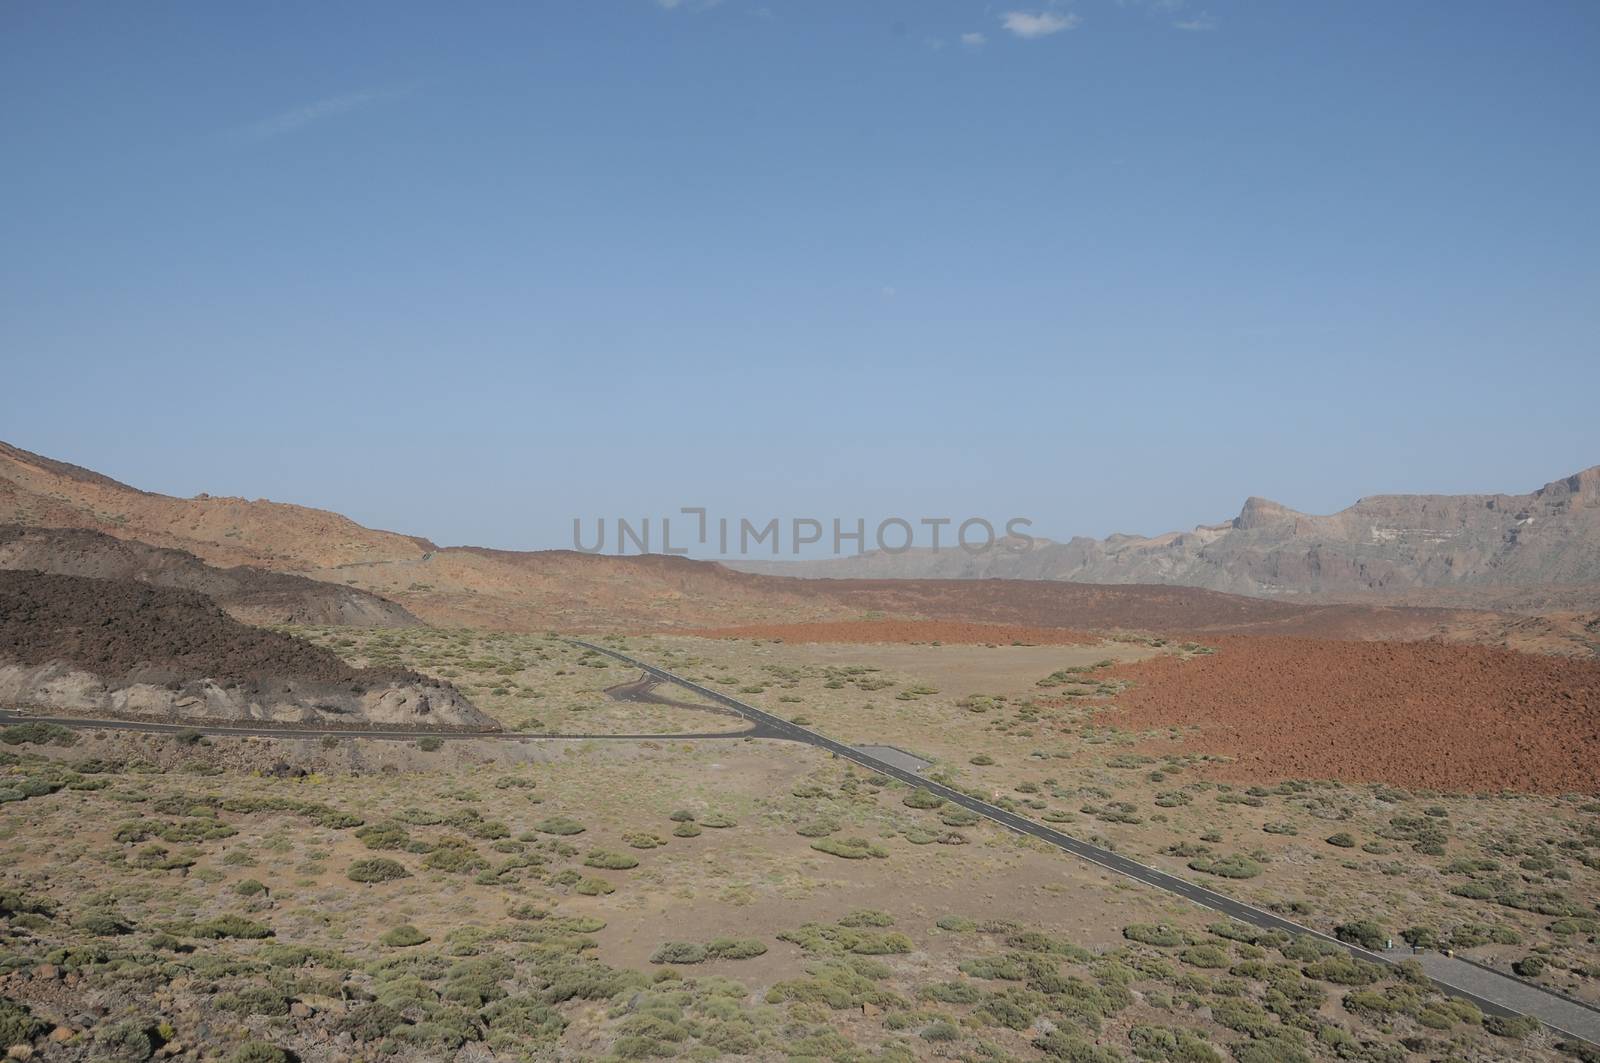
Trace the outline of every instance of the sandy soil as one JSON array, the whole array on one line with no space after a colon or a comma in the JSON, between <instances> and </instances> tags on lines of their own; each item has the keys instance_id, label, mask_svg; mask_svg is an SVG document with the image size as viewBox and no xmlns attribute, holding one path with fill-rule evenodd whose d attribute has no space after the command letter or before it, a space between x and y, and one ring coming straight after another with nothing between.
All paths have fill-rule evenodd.
<instances>
[{"instance_id":1,"label":"sandy soil","mask_svg":"<svg viewBox=\"0 0 1600 1063\"><path fill-rule=\"evenodd\" d=\"M1097 636L1059 628L1044 628L1005 624L987 624L950 621L881 619L876 620L750 625L694 630L682 634L707 638L774 639L788 642L853 644L862 643L936 643L998 645L1059 645L1090 644L1099 641Z\"/></svg>"},{"instance_id":2,"label":"sandy soil","mask_svg":"<svg viewBox=\"0 0 1600 1063\"><path fill-rule=\"evenodd\" d=\"M950 644L945 645L859 642L818 643L786 641L782 643L749 643L737 651L744 662L788 668L865 666L894 678L900 686L930 683L952 698L1001 691L1037 692L1037 681L1060 669L1090 665L1103 660L1133 663L1166 651L1143 643L1102 641L1068 645ZM690 637L661 638L660 643L690 654L703 652L703 644ZM782 706L770 706L781 713Z\"/></svg>"},{"instance_id":3,"label":"sandy soil","mask_svg":"<svg viewBox=\"0 0 1600 1063\"><path fill-rule=\"evenodd\" d=\"M1336 642L1304 638L1215 638L1216 655L1184 661L1162 658L1117 669L1114 674L1135 681L1104 719L1128 729L1191 728L1186 748L1233 757L1231 771L1241 778L1335 778L1457 790L1514 790L1547 793L1600 791L1600 663L1535 656L1484 647L1436 643Z\"/></svg>"}]
</instances>

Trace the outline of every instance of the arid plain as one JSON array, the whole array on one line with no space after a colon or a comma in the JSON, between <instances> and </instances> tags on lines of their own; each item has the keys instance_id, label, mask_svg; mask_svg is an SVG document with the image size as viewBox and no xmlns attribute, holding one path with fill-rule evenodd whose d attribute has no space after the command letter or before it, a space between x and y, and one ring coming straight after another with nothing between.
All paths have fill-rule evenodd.
<instances>
[{"instance_id":1,"label":"arid plain","mask_svg":"<svg viewBox=\"0 0 1600 1063\"><path fill-rule=\"evenodd\" d=\"M0 1032L15 1059L450 1059L1466 1060L1595 1058L1580 1038L1441 993L1408 957L1446 950L1576 1001L1600 1005L1600 671L1586 614L1265 599L1184 587L999 580L791 580L676 559L452 550L277 503L157 497L12 449L0 487L11 527L0 537L9 723L0 733ZM934 782L1392 960L1368 963L1327 942L1248 926L1015 833L930 792L808 745L761 734L723 704L662 684L571 639L596 641L841 742L898 749ZM107 715L165 730L84 725Z\"/></svg>"}]
</instances>

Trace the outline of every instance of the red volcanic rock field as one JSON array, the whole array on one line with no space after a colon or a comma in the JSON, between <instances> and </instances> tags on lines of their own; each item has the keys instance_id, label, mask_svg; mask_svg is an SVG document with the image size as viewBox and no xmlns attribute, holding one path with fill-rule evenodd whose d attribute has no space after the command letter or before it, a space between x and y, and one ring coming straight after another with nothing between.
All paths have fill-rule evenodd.
<instances>
[{"instance_id":1,"label":"red volcanic rock field","mask_svg":"<svg viewBox=\"0 0 1600 1063\"><path fill-rule=\"evenodd\" d=\"M1099 641L1099 637L1067 629L938 620L885 620L872 620L747 625L734 627L702 629L675 633L710 638L773 639L799 643L929 643L1010 645L1016 643L1035 645L1063 645L1092 644Z\"/></svg>"},{"instance_id":2,"label":"red volcanic rock field","mask_svg":"<svg viewBox=\"0 0 1600 1063\"><path fill-rule=\"evenodd\" d=\"M1455 791L1600 792L1600 662L1526 654L1479 646L1425 642L1349 642L1281 637L1210 637L1216 654L1189 659L1162 658L1118 667L1115 674L1134 682L1102 719L1131 731L1175 726L1193 730L1183 739L1184 748L1234 758L1219 774L1240 779L1333 778Z\"/></svg>"}]
</instances>

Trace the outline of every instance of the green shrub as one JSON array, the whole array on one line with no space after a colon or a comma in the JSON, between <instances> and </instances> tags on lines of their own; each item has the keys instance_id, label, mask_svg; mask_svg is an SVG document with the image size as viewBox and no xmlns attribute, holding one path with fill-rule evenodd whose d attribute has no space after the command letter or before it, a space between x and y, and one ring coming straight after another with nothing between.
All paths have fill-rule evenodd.
<instances>
[{"instance_id":1,"label":"green shrub","mask_svg":"<svg viewBox=\"0 0 1600 1063\"><path fill-rule=\"evenodd\" d=\"M1142 1059L1183 1063L1222 1063L1222 1057L1211 1045L1192 1031L1147 1025L1135 1025L1129 1030L1128 1037L1136 1057Z\"/></svg>"},{"instance_id":2,"label":"green shrub","mask_svg":"<svg viewBox=\"0 0 1600 1063\"><path fill-rule=\"evenodd\" d=\"M442 749L443 745L442 738L435 736L426 736L417 740L416 747L420 750L426 752L436 752Z\"/></svg>"},{"instance_id":3,"label":"green shrub","mask_svg":"<svg viewBox=\"0 0 1600 1063\"><path fill-rule=\"evenodd\" d=\"M1158 947L1176 947L1185 943L1186 937L1182 931L1167 925L1133 924L1123 928L1123 936L1129 940Z\"/></svg>"},{"instance_id":4,"label":"green shrub","mask_svg":"<svg viewBox=\"0 0 1600 1063\"><path fill-rule=\"evenodd\" d=\"M706 949L708 957L714 959L736 960L752 958L765 954L768 950L766 945L758 939L751 938L739 939L719 938L707 944Z\"/></svg>"},{"instance_id":5,"label":"green shrub","mask_svg":"<svg viewBox=\"0 0 1600 1063\"><path fill-rule=\"evenodd\" d=\"M1483 1021L1484 1028L1496 1036L1520 1040L1538 1031L1541 1027L1540 1021L1528 1015L1518 1015L1513 1017L1493 1016L1486 1016Z\"/></svg>"},{"instance_id":6,"label":"green shrub","mask_svg":"<svg viewBox=\"0 0 1600 1063\"><path fill-rule=\"evenodd\" d=\"M450 872L467 872L487 868L489 864L468 841L458 838L447 838L440 841L438 845L424 857L423 864L425 868Z\"/></svg>"},{"instance_id":7,"label":"green shrub","mask_svg":"<svg viewBox=\"0 0 1600 1063\"><path fill-rule=\"evenodd\" d=\"M74 920L73 924L75 928L95 936L116 936L130 933L134 927L115 913L106 911L91 911Z\"/></svg>"},{"instance_id":8,"label":"green shrub","mask_svg":"<svg viewBox=\"0 0 1600 1063\"><path fill-rule=\"evenodd\" d=\"M34 1016L26 1005L0 996L0 1046L8 1046L28 1042L48 1030L48 1025Z\"/></svg>"},{"instance_id":9,"label":"green shrub","mask_svg":"<svg viewBox=\"0 0 1600 1063\"><path fill-rule=\"evenodd\" d=\"M273 931L265 925L235 914L227 914L194 924L190 929L190 936L206 939L237 939L258 940L273 936Z\"/></svg>"},{"instance_id":10,"label":"green shrub","mask_svg":"<svg viewBox=\"0 0 1600 1063\"><path fill-rule=\"evenodd\" d=\"M74 745L78 739L77 734L68 728L59 725L35 722L5 726L0 732L0 741L8 745L32 744L41 745L52 744L65 747Z\"/></svg>"},{"instance_id":11,"label":"green shrub","mask_svg":"<svg viewBox=\"0 0 1600 1063\"><path fill-rule=\"evenodd\" d=\"M1211 943L1187 947L1180 955L1182 960L1190 965L1206 969L1219 969L1227 966L1229 962L1228 953L1222 948Z\"/></svg>"},{"instance_id":12,"label":"green shrub","mask_svg":"<svg viewBox=\"0 0 1600 1063\"><path fill-rule=\"evenodd\" d=\"M411 841L408 831L400 823L383 823L364 826L355 831L355 837L362 841L367 848L375 850L398 850L406 848Z\"/></svg>"},{"instance_id":13,"label":"green shrub","mask_svg":"<svg viewBox=\"0 0 1600 1063\"><path fill-rule=\"evenodd\" d=\"M1512 969L1517 975L1528 978L1535 978L1544 972L1547 962L1544 957L1537 955L1530 955L1512 963Z\"/></svg>"},{"instance_id":14,"label":"green shrub","mask_svg":"<svg viewBox=\"0 0 1600 1063\"><path fill-rule=\"evenodd\" d=\"M376 857L357 861L348 868L347 875L350 880L362 883L373 883L386 882L410 877L410 873L397 861L388 858Z\"/></svg>"},{"instance_id":15,"label":"green shrub","mask_svg":"<svg viewBox=\"0 0 1600 1063\"><path fill-rule=\"evenodd\" d=\"M923 788L915 789L903 799L903 804L908 807L925 810L937 808L946 803L945 799Z\"/></svg>"},{"instance_id":16,"label":"green shrub","mask_svg":"<svg viewBox=\"0 0 1600 1063\"><path fill-rule=\"evenodd\" d=\"M1339 832L1327 837L1326 842L1331 845L1342 848L1353 848L1356 844L1355 840L1348 832Z\"/></svg>"},{"instance_id":17,"label":"green shrub","mask_svg":"<svg viewBox=\"0 0 1600 1063\"><path fill-rule=\"evenodd\" d=\"M1264 870L1259 862L1240 853L1223 856L1202 855L1190 861L1187 866L1196 871L1232 879L1247 879L1259 876Z\"/></svg>"},{"instance_id":18,"label":"green shrub","mask_svg":"<svg viewBox=\"0 0 1600 1063\"><path fill-rule=\"evenodd\" d=\"M836 833L841 829L841 825L834 820L819 819L800 824L796 831L800 836L812 838L824 837Z\"/></svg>"},{"instance_id":19,"label":"green shrub","mask_svg":"<svg viewBox=\"0 0 1600 1063\"><path fill-rule=\"evenodd\" d=\"M120 1063L139 1063L150 1058L154 1051L155 1047L145 1025L139 1022L130 1020L99 1027L94 1034L94 1051L90 1054L93 1059Z\"/></svg>"},{"instance_id":20,"label":"green shrub","mask_svg":"<svg viewBox=\"0 0 1600 1063\"><path fill-rule=\"evenodd\" d=\"M232 994L225 994L216 998L216 1006L246 1016L256 1015L279 1017L288 1014L292 1003L289 997L279 990L263 986L244 986Z\"/></svg>"},{"instance_id":21,"label":"green shrub","mask_svg":"<svg viewBox=\"0 0 1600 1063\"><path fill-rule=\"evenodd\" d=\"M1370 920L1359 920L1335 926L1335 935L1340 941L1357 944L1366 949L1373 950L1383 950L1389 935L1382 926Z\"/></svg>"},{"instance_id":22,"label":"green shrub","mask_svg":"<svg viewBox=\"0 0 1600 1063\"><path fill-rule=\"evenodd\" d=\"M894 925L894 917L888 913L882 911L870 909L856 909L837 920L837 925L849 928L881 928Z\"/></svg>"},{"instance_id":23,"label":"green shrub","mask_svg":"<svg viewBox=\"0 0 1600 1063\"><path fill-rule=\"evenodd\" d=\"M811 843L811 849L846 859L887 858L889 854L888 849L862 838L849 838L845 839L825 838Z\"/></svg>"},{"instance_id":24,"label":"green shrub","mask_svg":"<svg viewBox=\"0 0 1600 1063\"><path fill-rule=\"evenodd\" d=\"M629 855L605 850L593 850L587 854L583 862L585 866L593 868L611 870L627 870L639 867L639 860Z\"/></svg>"},{"instance_id":25,"label":"green shrub","mask_svg":"<svg viewBox=\"0 0 1600 1063\"><path fill-rule=\"evenodd\" d=\"M293 1057L283 1049L270 1043L256 1040L252 1040L241 1044L229 1058L229 1063L291 1063Z\"/></svg>"},{"instance_id":26,"label":"green shrub","mask_svg":"<svg viewBox=\"0 0 1600 1063\"><path fill-rule=\"evenodd\" d=\"M587 829L581 824L569 817L561 816L554 816L544 819L535 825L535 829L543 833L561 836L570 836L582 833Z\"/></svg>"},{"instance_id":27,"label":"green shrub","mask_svg":"<svg viewBox=\"0 0 1600 1063\"><path fill-rule=\"evenodd\" d=\"M650 962L656 964L698 964L704 962L708 957L707 947L696 943L684 942L668 942L661 945L650 957Z\"/></svg>"},{"instance_id":28,"label":"green shrub","mask_svg":"<svg viewBox=\"0 0 1600 1063\"><path fill-rule=\"evenodd\" d=\"M405 1020L398 1010L381 1003L372 1002L357 1005L336 1021L333 1026L335 1033L349 1033L357 1042L373 1042L381 1039L402 1025Z\"/></svg>"},{"instance_id":29,"label":"green shrub","mask_svg":"<svg viewBox=\"0 0 1600 1063\"><path fill-rule=\"evenodd\" d=\"M389 930L382 934L379 940L382 945L389 947L403 948L420 945L431 939L411 924L403 924Z\"/></svg>"},{"instance_id":30,"label":"green shrub","mask_svg":"<svg viewBox=\"0 0 1600 1063\"><path fill-rule=\"evenodd\" d=\"M1340 985L1353 986L1369 985L1382 980L1386 975L1386 969L1378 964L1356 960L1348 955L1333 955L1305 964L1304 973L1307 977Z\"/></svg>"},{"instance_id":31,"label":"green shrub","mask_svg":"<svg viewBox=\"0 0 1600 1063\"><path fill-rule=\"evenodd\" d=\"M1401 931L1401 938L1411 946L1421 949L1437 949L1440 945L1440 938L1437 931L1431 927L1423 926L1414 926Z\"/></svg>"}]
</instances>

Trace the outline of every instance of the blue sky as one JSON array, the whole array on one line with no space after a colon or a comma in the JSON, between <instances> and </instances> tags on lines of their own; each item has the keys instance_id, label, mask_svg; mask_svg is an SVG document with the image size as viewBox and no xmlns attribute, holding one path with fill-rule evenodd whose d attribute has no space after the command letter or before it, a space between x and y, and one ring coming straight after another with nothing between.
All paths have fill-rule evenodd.
<instances>
[{"instance_id":1,"label":"blue sky","mask_svg":"<svg viewBox=\"0 0 1600 1063\"><path fill-rule=\"evenodd\" d=\"M1600 7L1594 4L1093 2L1041 6L947 2L582 2L514 4L10 4L0 7L0 193L0 438L170 494L236 494L316 505L448 543L562 547L575 516L656 515L699 504L732 516L1028 515L1041 535L1152 533L1230 517L1249 493L1324 512L1380 491L1522 491L1600 461L1600 62Z\"/></svg>"}]
</instances>

